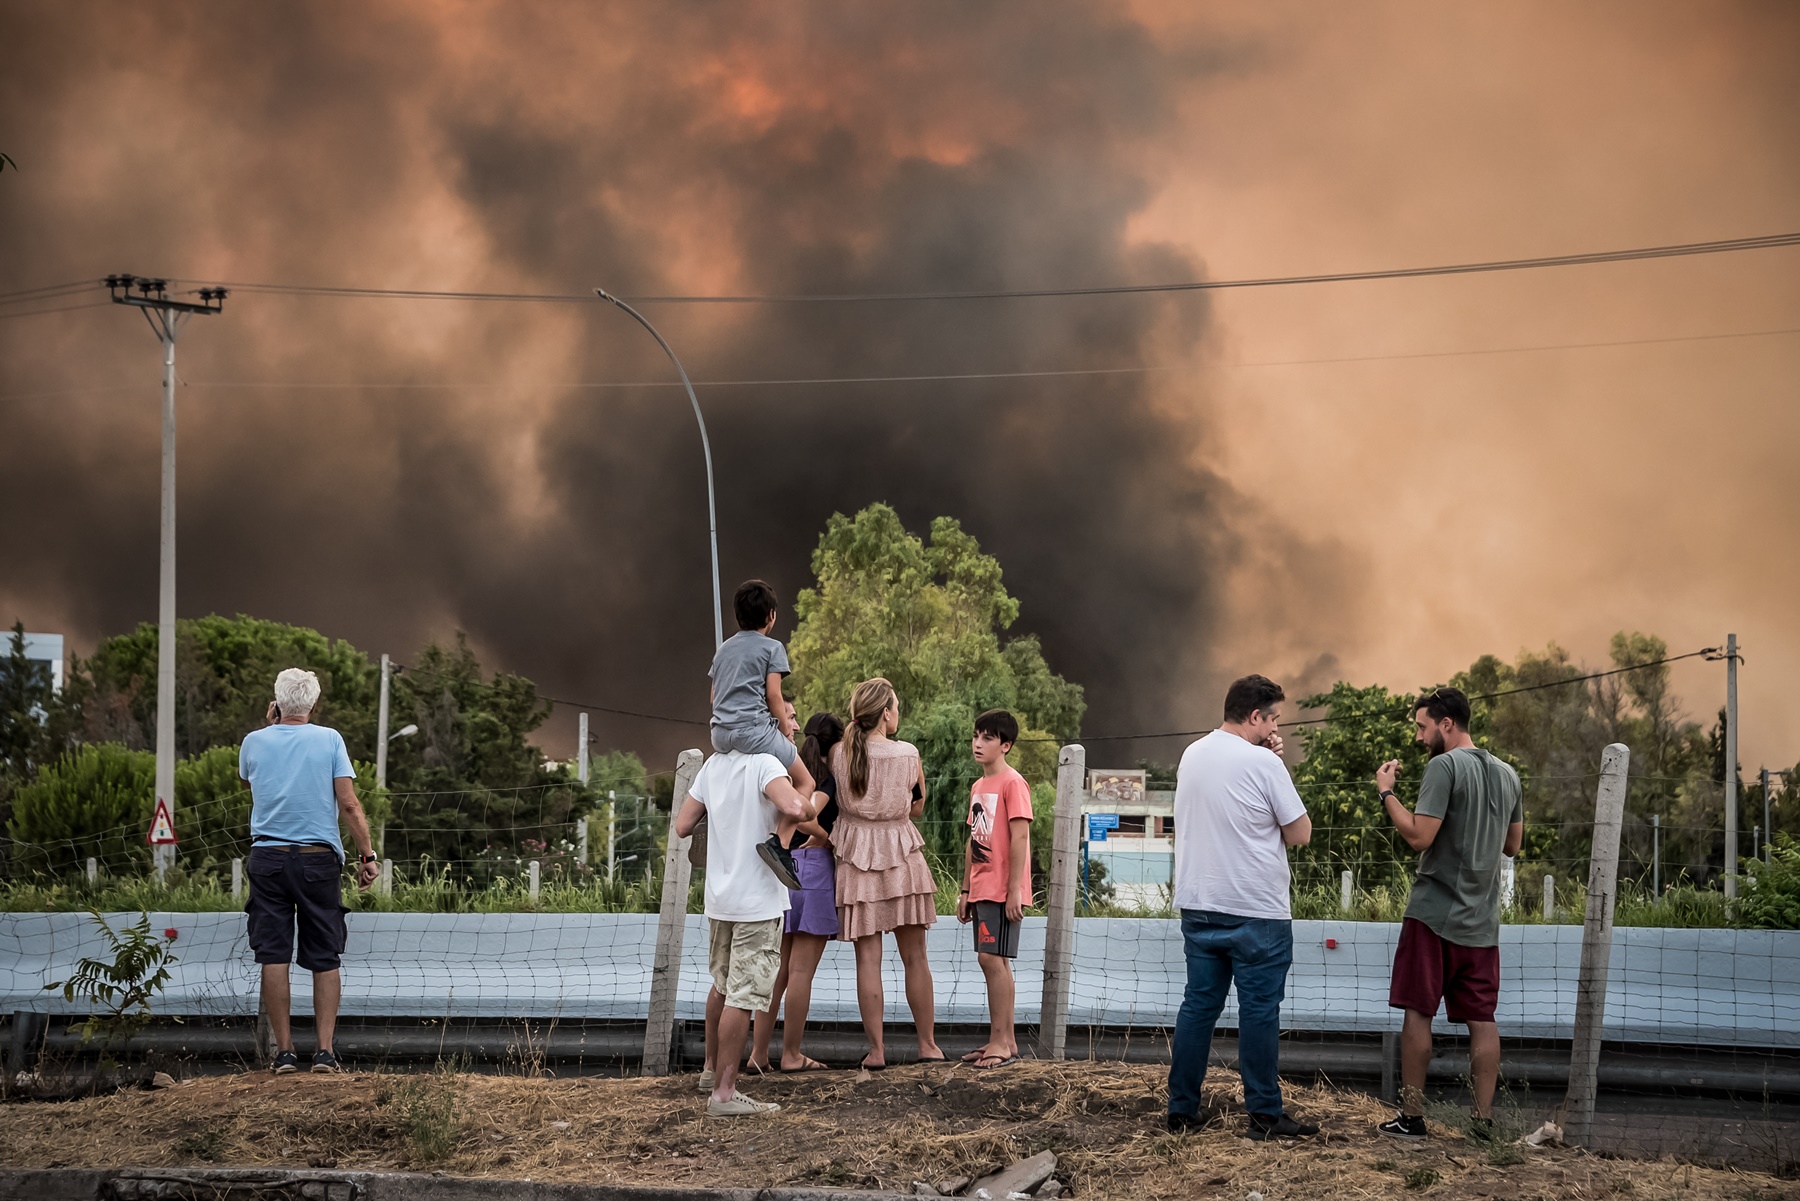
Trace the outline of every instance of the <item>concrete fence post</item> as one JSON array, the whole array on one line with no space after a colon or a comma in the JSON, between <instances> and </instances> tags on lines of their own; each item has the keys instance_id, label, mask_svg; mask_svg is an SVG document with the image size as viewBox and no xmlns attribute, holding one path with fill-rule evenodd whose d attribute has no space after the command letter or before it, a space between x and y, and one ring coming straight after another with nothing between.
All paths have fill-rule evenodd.
<instances>
[{"instance_id":1,"label":"concrete fence post","mask_svg":"<svg viewBox=\"0 0 1800 1201\"><path fill-rule=\"evenodd\" d=\"M650 1077L669 1074L684 932L692 869L687 855L690 839L675 836L673 818L679 814L703 760L701 751L689 748L678 757L670 815L670 825L664 857L661 902L650 989L648 1014L642 1058L642 1073Z\"/></svg>"},{"instance_id":2,"label":"concrete fence post","mask_svg":"<svg viewBox=\"0 0 1800 1201\"><path fill-rule=\"evenodd\" d=\"M377 885L378 894L384 897L391 897L393 891L394 873L394 864L392 858L380 861Z\"/></svg>"},{"instance_id":3,"label":"concrete fence post","mask_svg":"<svg viewBox=\"0 0 1800 1201\"><path fill-rule=\"evenodd\" d=\"M87 883L92 886L97 884L98 874L98 864L97 859L93 857L89 857L86 861L86 866L85 871Z\"/></svg>"},{"instance_id":4,"label":"concrete fence post","mask_svg":"<svg viewBox=\"0 0 1800 1201\"><path fill-rule=\"evenodd\" d=\"M1347 869L1341 873L1340 882L1340 910L1347 913L1353 908L1354 873Z\"/></svg>"},{"instance_id":5,"label":"concrete fence post","mask_svg":"<svg viewBox=\"0 0 1800 1201\"><path fill-rule=\"evenodd\" d=\"M1619 849L1627 784L1629 749L1617 742L1605 748L1596 803L1581 959L1568 1088L1564 1105L1564 1135L1572 1145L1586 1145L1592 1132L1616 899Z\"/></svg>"},{"instance_id":6,"label":"concrete fence post","mask_svg":"<svg viewBox=\"0 0 1800 1201\"><path fill-rule=\"evenodd\" d=\"M243 859L234 857L231 862L231 893L234 903L239 901L243 898L244 878Z\"/></svg>"},{"instance_id":7,"label":"concrete fence post","mask_svg":"<svg viewBox=\"0 0 1800 1201\"><path fill-rule=\"evenodd\" d=\"M576 826L577 858L579 863L585 866L590 863L589 854L589 822L585 816L577 820Z\"/></svg>"},{"instance_id":8,"label":"concrete fence post","mask_svg":"<svg viewBox=\"0 0 1800 1201\"><path fill-rule=\"evenodd\" d=\"M1080 824L1085 793L1086 760L1084 747L1073 743L1060 749L1048 890L1046 936L1038 1048L1041 1059L1064 1059L1070 999L1075 903L1079 877Z\"/></svg>"},{"instance_id":9,"label":"concrete fence post","mask_svg":"<svg viewBox=\"0 0 1800 1201\"><path fill-rule=\"evenodd\" d=\"M1554 875L1546 874L1543 879L1542 898L1542 910L1543 920L1547 923L1554 922L1556 915L1556 903L1555 880Z\"/></svg>"},{"instance_id":10,"label":"concrete fence post","mask_svg":"<svg viewBox=\"0 0 1800 1201\"><path fill-rule=\"evenodd\" d=\"M541 868L540 861L535 859L528 862L528 881L529 899L534 905L540 900Z\"/></svg>"}]
</instances>

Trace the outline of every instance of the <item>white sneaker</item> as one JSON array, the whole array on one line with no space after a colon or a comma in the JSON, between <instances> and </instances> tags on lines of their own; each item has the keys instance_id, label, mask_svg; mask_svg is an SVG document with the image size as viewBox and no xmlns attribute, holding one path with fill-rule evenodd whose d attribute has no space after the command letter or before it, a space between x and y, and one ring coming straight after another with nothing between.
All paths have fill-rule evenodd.
<instances>
[{"instance_id":1,"label":"white sneaker","mask_svg":"<svg viewBox=\"0 0 1800 1201\"><path fill-rule=\"evenodd\" d=\"M698 1092L709 1094L715 1090L715 1072L710 1069L705 1069L700 1072L698 1082Z\"/></svg>"},{"instance_id":2,"label":"white sneaker","mask_svg":"<svg viewBox=\"0 0 1800 1201\"><path fill-rule=\"evenodd\" d=\"M779 1104L771 1102L758 1102L739 1092L735 1092L729 1101L722 1102L709 1098L707 1105L708 1115L716 1117L751 1116L771 1113L780 1110Z\"/></svg>"}]
</instances>

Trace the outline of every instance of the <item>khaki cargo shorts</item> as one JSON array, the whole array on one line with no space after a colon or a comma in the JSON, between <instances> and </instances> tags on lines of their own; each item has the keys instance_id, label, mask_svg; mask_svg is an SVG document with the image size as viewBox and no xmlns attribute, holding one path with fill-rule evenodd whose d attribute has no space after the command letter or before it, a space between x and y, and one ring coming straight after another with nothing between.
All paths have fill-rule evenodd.
<instances>
[{"instance_id":1,"label":"khaki cargo shorts","mask_svg":"<svg viewBox=\"0 0 1800 1201\"><path fill-rule=\"evenodd\" d=\"M709 964L714 986L730 1007L753 1012L769 1009L773 1000L774 983L779 971L783 920L778 917L761 921L739 922L711 919Z\"/></svg>"}]
</instances>

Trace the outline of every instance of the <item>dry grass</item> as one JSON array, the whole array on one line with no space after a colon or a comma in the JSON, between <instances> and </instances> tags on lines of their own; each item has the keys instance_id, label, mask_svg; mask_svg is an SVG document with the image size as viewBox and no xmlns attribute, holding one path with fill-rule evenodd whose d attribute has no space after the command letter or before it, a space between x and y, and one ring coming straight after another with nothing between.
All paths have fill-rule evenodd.
<instances>
[{"instance_id":1,"label":"dry grass","mask_svg":"<svg viewBox=\"0 0 1800 1201\"><path fill-rule=\"evenodd\" d=\"M1451 1134L1415 1150L1396 1147L1371 1132L1388 1111L1366 1095L1321 1088L1289 1088L1289 1107L1324 1123L1324 1136L1307 1145L1259 1145L1240 1138L1242 1117L1226 1117L1202 1132L1176 1137L1163 1132L1164 1070L1133 1064L1023 1062L988 1074L957 1066L899 1067L878 1075L844 1072L745 1081L747 1092L784 1103L781 1113L758 1119L709 1120L692 1074L663 1079L552 1079L439 1073L207 1077L155 1092L133 1091L73 1102L16 1104L0 1110L0 1164L8 1166L331 1166L602 1183L742 1186L829 1185L910 1191L913 1181L976 1175L1043 1149L1057 1152L1060 1177L1081 1197L1180 1198L1371 1198L1431 1196L1536 1199L1786 1198L1800 1196L1800 1185L1768 1176L1678 1164L1609 1159L1561 1149L1527 1150L1512 1164ZM1236 1078L1215 1070L1216 1102L1229 1104Z\"/></svg>"}]
</instances>

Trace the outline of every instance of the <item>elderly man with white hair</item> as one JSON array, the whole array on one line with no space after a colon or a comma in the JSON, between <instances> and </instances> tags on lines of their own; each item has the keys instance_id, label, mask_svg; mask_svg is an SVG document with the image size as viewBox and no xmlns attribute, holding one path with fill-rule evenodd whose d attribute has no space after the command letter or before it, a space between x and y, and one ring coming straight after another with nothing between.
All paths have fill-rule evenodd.
<instances>
[{"instance_id":1,"label":"elderly man with white hair","mask_svg":"<svg viewBox=\"0 0 1800 1201\"><path fill-rule=\"evenodd\" d=\"M296 1072L300 1065L291 1041L289 962L295 957L302 968L312 972L317 1046L310 1066L313 1072L335 1072L341 1066L331 1046L341 994L339 969L347 935L341 884L344 851L339 832L340 819L348 826L359 851L358 885L366 890L379 873L366 817L354 788L354 771L341 733L309 722L322 690L314 673L291 667L279 673L268 717L271 724L246 736L240 750L240 775L252 792L251 841L249 860L248 941L261 968L261 996L278 1048L272 1069L276 1073Z\"/></svg>"}]
</instances>

